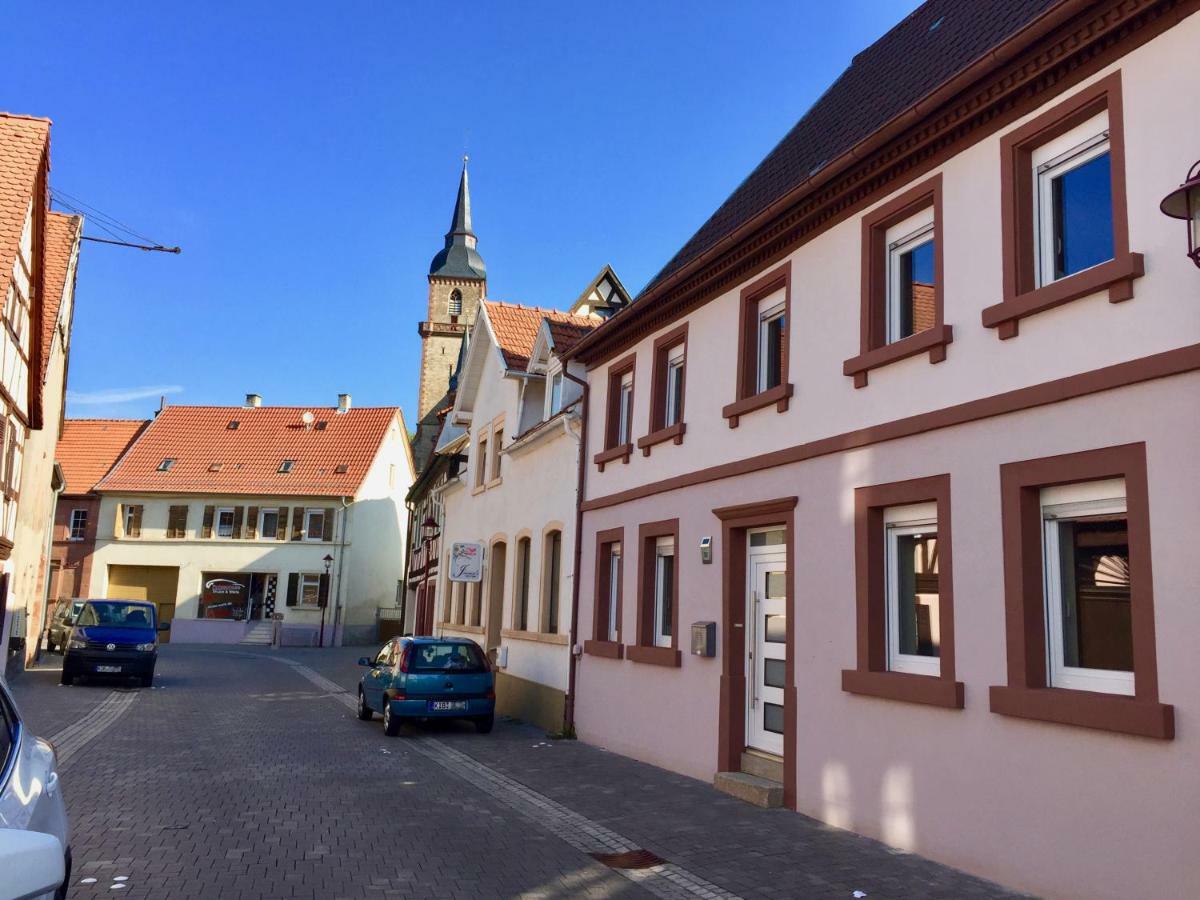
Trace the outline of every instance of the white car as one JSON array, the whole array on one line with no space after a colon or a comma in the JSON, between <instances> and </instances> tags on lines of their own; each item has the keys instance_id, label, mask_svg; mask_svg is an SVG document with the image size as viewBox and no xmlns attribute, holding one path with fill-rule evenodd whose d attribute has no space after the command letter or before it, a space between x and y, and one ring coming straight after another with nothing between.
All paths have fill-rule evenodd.
<instances>
[{"instance_id":1,"label":"white car","mask_svg":"<svg viewBox=\"0 0 1200 900\"><path fill-rule=\"evenodd\" d=\"M4 682L0 678L0 828L42 833L56 838L62 855L63 868L60 882L46 895L64 899L69 884L71 864L69 828L53 747L47 742L29 733L23 724L14 701ZM10 896L5 891L4 879L0 879L0 900ZM37 872L29 871L30 882L38 881ZM31 896L27 893L12 895L22 897Z\"/></svg>"}]
</instances>

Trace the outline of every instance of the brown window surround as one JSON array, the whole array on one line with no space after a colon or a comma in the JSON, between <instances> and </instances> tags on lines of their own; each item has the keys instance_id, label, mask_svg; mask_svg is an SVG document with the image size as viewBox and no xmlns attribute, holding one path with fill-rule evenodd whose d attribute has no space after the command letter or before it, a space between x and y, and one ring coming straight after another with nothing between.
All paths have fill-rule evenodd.
<instances>
[{"instance_id":1,"label":"brown window surround","mask_svg":"<svg viewBox=\"0 0 1200 900\"><path fill-rule=\"evenodd\" d=\"M855 490L855 546L857 633L857 668L842 671L842 689L851 693L952 708L962 708L964 704L964 685L955 680L950 484L949 474L860 488ZM937 541L940 645L939 650L940 674L935 676L888 670L887 658L886 577L884 512L886 508L933 501L937 507Z\"/></svg>"},{"instance_id":2,"label":"brown window surround","mask_svg":"<svg viewBox=\"0 0 1200 900\"><path fill-rule=\"evenodd\" d=\"M789 381L789 347L792 324L791 313L791 263L789 261L764 275L743 289L740 294L736 394L737 400L723 407L722 414L728 421L730 429L738 427L742 415L773 404L779 413L787 411L794 387ZM781 377L779 386L758 392L758 305L760 301L781 288L785 291L785 325L781 358Z\"/></svg>"},{"instance_id":3,"label":"brown window surround","mask_svg":"<svg viewBox=\"0 0 1200 900\"><path fill-rule=\"evenodd\" d=\"M596 536L593 637L584 641L584 653L621 660L625 652L621 640L621 627L623 607L624 530L620 527L598 531ZM617 641L609 641L608 630L610 584L609 554L614 543L621 543L622 551L617 588L617 609L616 613Z\"/></svg>"},{"instance_id":4,"label":"brown window surround","mask_svg":"<svg viewBox=\"0 0 1200 900\"><path fill-rule=\"evenodd\" d=\"M993 713L1164 739L1174 738L1174 707L1159 702L1158 693L1145 444L1138 443L1001 465L1001 490L1008 685L990 687L990 708ZM1116 478L1125 478L1129 554L1134 680L1134 696L1052 687L1047 685L1046 630L1044 607L1041 494L1043 487Z\"/></svg>"},{"instance_id":5,"label":"brown window surround","mask_svg":"<svg viewBox=\"0 0 1200 900\"><path fill-rule=\"evenodd\" d=\"M656 339L653 344L653 364L651 378L651 401L649 433L638 439L637 444L644 456L650 456L653 445L672 440L677 445L682 443L686 428L684 421L684 402L687 386L687 322ZM684 348L683 369L683 392L681 396L678 420L674 425L665 425L667 402L667 370L669 352L681 344Z\"/></svg>"},{"instance_id":6,"label":"brown window surround","mask_svg":"<svg viewBox=\"0 0 1200 900\"><path fill-rule=\"evenodd\" d=\"M680 667L682 654L679 648L679 592L681 552L679 542L679 521L678 518L640 524L638 531L638 569L636 623L636 644L625 646L625 657L632 661L670 667ZM674 537L676 555L672 602L672 642L670 647L654 646L654 624L656 539L667 536ZM623 545L623 562L625 550Z\"/></svg>"},{"instance_id":7,"label":"brown window surround","mask_svg":"<svg viewBox=\"0 0 1200 900\"><path fill-rule=\"evenodd\" d=\"M1112 304L1133 298L1133 281L1144 274L1143 255L1130 252L1126 195L1122 97L1120 72L1115 72L1001 138L1001 196L1003 284L1003 301L982 310L983 326L997 328L1000 339L1017 337L1020 319L1105 290ZM1032 153L1038 148L1107 109L1108 113L1112 205L1113 257L1110 261L1037 288Z\"/></svg>"},{"instance_id":8,"label":"brown window surround","mask_svg":"<svg viewBox=\"0 0 1200 900\"><path fill-rule=\"evenodd\" d=\"M614 363L608 368L607 381L607 395L605 411L604 449L596 454L593 459L600 471L604 470L606 463L619 459L624 463L628 464L633 448L632 440L619 444L620 388L622 377L628 373L632 373L634 379L633 390L636 395L636 374L635 370L636 354L632 353ZM630 435L632 435L632 411L630 417Z\"/></svg>"},{"instance_id":9,"label":"brown window surround","mask_svg":"<svg viewBox=\"0 0 1200 900\"><path fill-rule=\"evenodd\" d=\"M861 303L860 320L860 354L844 361L843 371L846 376L853 376L855 388L866 387L870 370L928 351L930 364L942 362L946 357L946 347L952 340L952 328L944 323L944 296L942 177L939 173L867 214L862 221ZM889 253L886 237L887 229L930 207L933 211L934 233L934 321L933 326L891 343L887 343L887 298L889 274Z\"/></svg>"}]
</instances>

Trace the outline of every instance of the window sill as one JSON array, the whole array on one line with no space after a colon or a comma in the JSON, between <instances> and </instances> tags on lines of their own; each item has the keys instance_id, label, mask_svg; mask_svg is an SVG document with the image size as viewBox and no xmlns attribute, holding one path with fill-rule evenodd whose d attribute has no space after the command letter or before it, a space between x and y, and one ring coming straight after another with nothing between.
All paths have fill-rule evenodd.
<instances>
[{"instance_id":1,"label":"window sill","mask_svg":"<svg viewBox=\"0 0 1200 900\"><path fill-rule=\"evenodd\" d=\"M842 671L842 690L849 693L880 698L942 707L952 709L962 709L964 705L964 683L936 676L889 671L863 671L854 669Z\"/></svg>"},{"instance_id":2,"label":"window sill","mask_svg":"<svg viewBox=\"0 0 1200 900\"><path fill-rule=\"evenodd\" d=\"M584 641L584 653L595 656L613 659L622 659L624 656L624 646L619 642L594 640L590 639Z\"/></svg>"},{"instance_id":3,"label":"window sill","mask_svg":"<svg viewBox=\"0 0 1200 900\"><path fill-rule=\"evenodd\" d=\"M686 431L686 425L682 421L672 425L656 430L638 439L637 447L642 450L643 456L649 456L654 445L671 440L677 445L682 444L684 435Z\"/></svg>"},{"instance_id":4,"label":"window sill","mask_svg":"<svg viewBox=\"0 0 1200 900\"><path fill-rule=\"evenodd\" d=\"M631 645L626 648L626 658L634 662L660 666L677 668L681 666L681 651L668 647L652 647L637 645Z\"/></svg>"},{"instance_id":5,"label":"window sill","mask_svg":"<svg viewBox=\"0 0 1200 900\"><path fill-rule=\"evenodd\" d=\"M633 450L633 443L625 443L604 450L594 455L593 461L598 467L600 471L604 470L606 464L615 460L620 459L624 465L628 463Z\"/></svg>"},{"instance_id":6,"label":"window sill","mask_svg":"<svg viewBox=\"0 0 1200 900\"><path fill-rule=\"evenodd\" d=\"M442 630L470 634L483 634L485 630L484 626L479 626L466 624L448 623L442 623Z\"/></svg>"},{"instance_id":7,"label":"window sill","mask_svg":"<svg viewBox=\"0 0 1200 900\"><path fill-rule=\"evenodd\" d=\"M559 645L566 645L569 641L569 636L565 634L541 632L513 629L502 629L501 636L506 639L527 641Z\"/></svg>"},{"instance_id":8,"label":"window sill","mask_svg":"<svg viewBox=\"0 0 1200 900\"><path fill-rule=\"evenodd\" d=\"M1092 294L1107 291L1110 303L1122 302L1133 298L1133 280L1144 276L1144 256L1139 253L1127 253L1112 260L1040 288L1023 293L982 310L982 322L985 327L997 327L1000 340L1017 337L1019 320Z\"/></svg>"},{"instance_id":9,"label":"window sill","mask_svg":"<svg viewBox=\"0 0 1200 900\"><path fill-rule=\"evenodd\" d=\"M502 484L503 479L499 475L486 483L485 488L490 489L496 487Z\"/></svg>"},{"instance_id":10,"label":"window sill","mask_svg":"<svg viewBox=\"0 0 1200 900\"><path fill-rule=\"evenodd\" d=\"M728 420L730 428L737 428L742 415L774 404L778 413L787 411L794 389L792 383L785 383L745 398L736 401L723 407L722 414Z\"/></svg>"},{"instance_id":11,"label":"window sill","mask_svg":"<svg viewBox=\"0 0 1200 900\"><path fill-rule=\"evenodd\" d=\"M1174 739L1174 706L1127 696L1056 688L1029 688L993 685L990 689L990 710L996 714L1167 740Z\"/></svg>"},{"instance_id":12,"label":"window sill","mask_svg":"<svg viewBox=\"0 0 1200 900\"><path fill-rule=\"evenodd\" d=\"M483 493L486 489L486 485L481 484L475 486L470 493L474 496Z\"/></svg>"},{"instance_id":13,"label":"window sill","mask_svg":"<svg viewBox=\"0 0 1200 900\"><path fill-rule=\"evenodd\" d=\"M869 371L927 351L931 365L946 360L946 346L953 341L952 326L939 324L898 341L867 351L843 362L843 375L853 376L855 389L867 386Z\"/></svg>"}]
</instances>

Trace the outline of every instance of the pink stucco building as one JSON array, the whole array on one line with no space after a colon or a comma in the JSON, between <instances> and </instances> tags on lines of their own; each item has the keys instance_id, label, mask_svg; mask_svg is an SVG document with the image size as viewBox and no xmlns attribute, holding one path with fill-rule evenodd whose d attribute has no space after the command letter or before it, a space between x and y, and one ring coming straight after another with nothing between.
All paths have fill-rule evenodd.
<instances>
[{"instance_id":1,"label":"pink stucco building","mask_svg":"<svg viewBox=\"0 0 1200 900\"><path fill-rule=\"evenodd\" d=\"M1191 100L1200 71L1200 4L1192 0L999 0L986 4L929 1L864 52L628 308L580 341L570 354L589 368L575 722L582 739L845 827L1022 889L1059 897L1179 896L1200 880L1194 828L1200 803L1200 735L1187 724L1200 709L1200 605L1193 544L1200 527L1200 274L1184 254L1183 228L1157 208L1200 153L1200 122Z\"/></svg>"}]
</instances>

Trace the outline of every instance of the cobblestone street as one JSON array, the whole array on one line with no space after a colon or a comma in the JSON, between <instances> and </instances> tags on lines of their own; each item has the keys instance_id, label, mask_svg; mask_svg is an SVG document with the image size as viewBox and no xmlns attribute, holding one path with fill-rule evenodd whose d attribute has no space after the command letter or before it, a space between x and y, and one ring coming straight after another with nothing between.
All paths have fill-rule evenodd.
<instances>
[{"instance_id":1,"label":"cobblestone street","mask_svg":"<svg viewBox=\"0 0 1200 900\"><path fill-rule=\"evenodd\" d=\"M409 728L397 739L386 739L378 722L360 723L352 712L359 649L278 652L172 645L163 649L154 689L136 690L109 683L60 688L55 670L28 671L12 685L31 729L57 743L73 831L73 897L190 898L265 898L565 896L850 897L861 891L869 898L1013 896L988 883L789 812L759 810L719 794L708 785L571 741L553 741L524 724L500 723L493 735L476 735L470 727ZM665 862L635 871L609 868L589 854L647 849Z\"/></svg>"}]
</instances>

